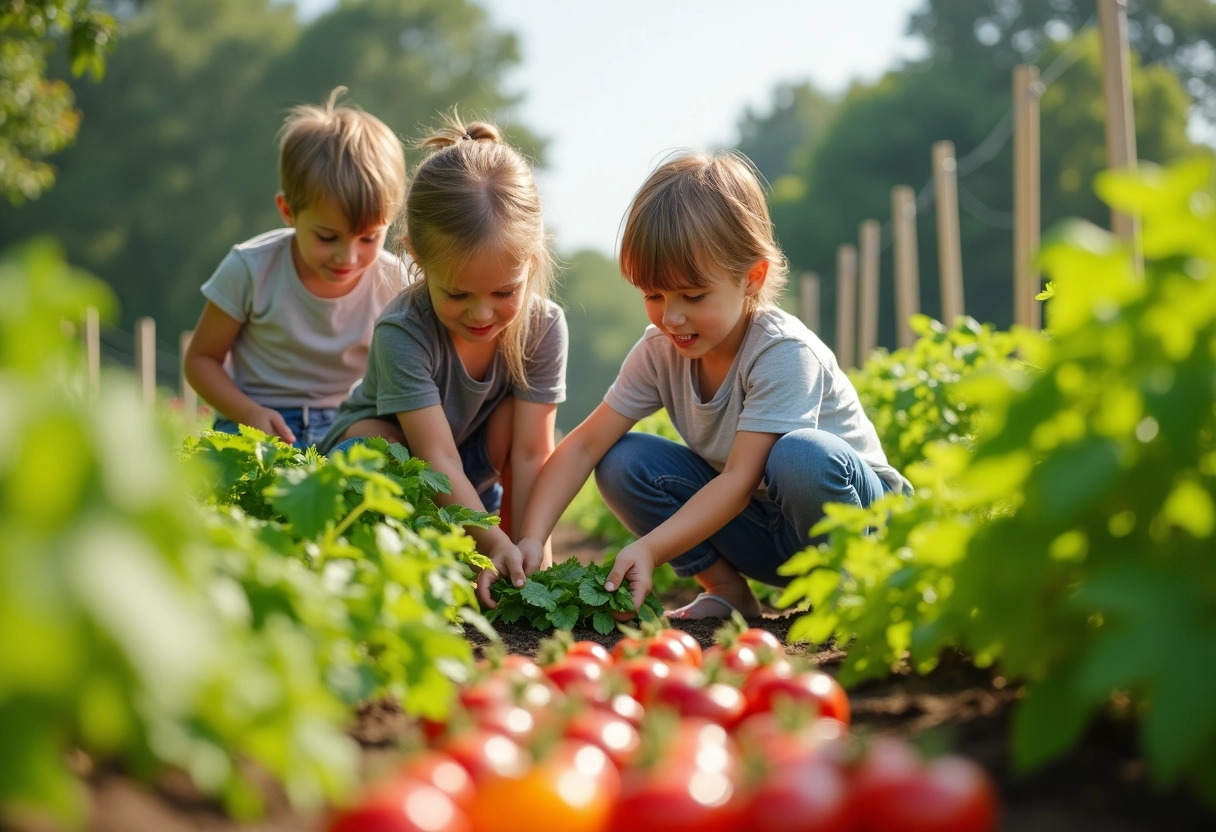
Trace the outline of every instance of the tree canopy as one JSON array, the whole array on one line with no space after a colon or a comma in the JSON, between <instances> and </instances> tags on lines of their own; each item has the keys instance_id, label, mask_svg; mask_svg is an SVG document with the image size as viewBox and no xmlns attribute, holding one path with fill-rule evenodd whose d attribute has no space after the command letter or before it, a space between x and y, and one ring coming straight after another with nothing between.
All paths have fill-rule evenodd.
<instances>
[{"instance_id":1,"label":"tree canopy","mask_svg":"<svg viewBox=\"0 0 1216 832\"><path fill-rule=\"evenodd\" d=\"M0 194L13 206L38 197L54 182L55 170L48 158L73 143L81 123L72 89L65 81L47 77L47 58L63 43L72 75L79 77L87 74L97 81L104 75L106 56L112 44L116 26L114 18L95 0L8 0L0 10Z\"/></svg>"}]
</instances>

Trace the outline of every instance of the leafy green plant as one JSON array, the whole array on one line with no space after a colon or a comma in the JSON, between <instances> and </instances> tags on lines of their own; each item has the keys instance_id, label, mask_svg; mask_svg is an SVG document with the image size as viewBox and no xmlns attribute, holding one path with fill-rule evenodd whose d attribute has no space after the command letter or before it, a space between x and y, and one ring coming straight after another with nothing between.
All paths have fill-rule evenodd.
<instances>
[{"instance_id":1,"label":"leafy green plant","mask_svg":"<svg viewBox=\"0 0 1216 832\"><path fill-rule=\"evenodd\" d=\"M852 681L883 672L907 658L919 671L931 668L941 647L953 645L1026 687L1014 721L1015 762L1023 768L1041 764L1073 746L1092 717L1119 700L1138 722L1150 774L1163 785L1185 778L1216 805L1216 674L1207 658L1216 652L1216 563L1212 556L1216 522L1216 218L1212 159L1199 159L1163 171L1146 165L1138 174L1104 173L1096 189L1114 208L1142 218L1143 268L1122 241L1088 224L1064 226L1041 256L1053 285L1047 310L1051 335L1020 340L1029 371L980 373L964 387L971 411L985 413L973 447L933 445L924 467L909 466L918 494L885 501L865 513L834 508L815 530L830 533L830 544L799 554L786 566L793 579L784 601L809 600L814 610L795 624L791 637L855 639L841 676Z\"/></svg>"},{"instance_id":2,"label":"leafy green plant","mask_svg":"<svg viewBox=\"0 0 1216 832\"><path fill-rule=\"evenodd\" d=\"M1020 333L1001 332L961 315L950 328L924 315L914 316L908 324L919 337L912 346L892 352L877 349L867 360L864 367L849 374L892 465L901 471L912 463L924 460L924 448L932 442L969 443L975 438L977 413L968 399L966 380L995 369L1017 370L1020 363L1016 357Z\"/></svg>"},{"instance_id":3,"label":"leafy green plant","mask_svg":"<svg viewBox=\"0 0 1216 832\"><path fill-rule=\"evenodd\" d=\"M491 590L498 606L487 613L488 620L509 623L525 620L538 630L571 629L576 626L590 626L604 635L615 630L617 622L612 613L634 613L634 606L627 582L610 593L604 589L604 583L611 569L611 563L582 565L573 557L564 562L533 573L522 587L514 587L503 581L496 582ZM656 620L663 612L658 596L651 592L636 615L643 621Z\"/></svg>"}]
</instances>

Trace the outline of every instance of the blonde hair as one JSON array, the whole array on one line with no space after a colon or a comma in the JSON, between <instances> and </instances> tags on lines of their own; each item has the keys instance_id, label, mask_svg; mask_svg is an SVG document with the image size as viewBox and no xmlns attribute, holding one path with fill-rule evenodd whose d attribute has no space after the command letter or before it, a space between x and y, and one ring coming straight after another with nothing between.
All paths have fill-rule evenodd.
<instances>
[{"instance_id":1,"label":"blonde hair","mask_svg":"<svg viewBox=\"0 0 1216 832\"><path fill-rule=\"evenodd\" d=\"M323 106L300 105L292 109L279 132L280 187L286 202L297 213L325 199L333 199L355 232L391 223L400 210L406 183L404 151L400 139L379 119L353 106L337 106L337 100L348 90L341 86L334 89Z\"/></svg>"},{"instance_id":2,"label":"blonde hair","mask_svg":"<svg viewBox=\"0 0 1216 832\"><path fill-rule=\"evenodd\" d=\"M621 239L619 265L628 282L646 291L668 291L689 286L704 287L721 273L741 282L757 260L768 260L767 278L758 294L747 298L749 312L760 306L775 304L788 278L788 263L775 238L758 171L744 155L733 152L686 153L672 157L652 173L636 194L626 216Z\"/></svg>"},{"instance_id":3,"label":"blonde hair","mask_svg":"<svg viewBox=\"0 0 1216 832\"><path fill-rule=\"evenodd\" d=\"M528 387L524 368L534 316L550 293L554 277L554 264L545 228L539 194L529 163L519 151L504 142L497 128L484 122L463 123L455 111L444 124L417 146L431 151L414 172L405 201L405 232L413 258L411 269L419 280L413 285L416 291L425 291L426 274L431 271L454 272L477 251L492 247L530 259L523 308L502 333L500 347L513 383Z\"/></svg>"}]
</instances>

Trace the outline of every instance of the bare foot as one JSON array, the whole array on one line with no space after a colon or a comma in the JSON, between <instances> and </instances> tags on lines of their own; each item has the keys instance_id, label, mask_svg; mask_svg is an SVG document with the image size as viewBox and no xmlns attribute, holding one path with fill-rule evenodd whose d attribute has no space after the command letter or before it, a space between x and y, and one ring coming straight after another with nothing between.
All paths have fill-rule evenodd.
<instances>
[{"instance_id":1,"label":"bare foot","mask_svg":"<svg viewBox=\"0 0 1216 832\"><path fill-rule=\"evenodd\" d=\"M693 620L709 618L729 619L736 610L746 618L754 618L760 614L759 603L748 590L748 600L737 603L733 602L723 595L709 592L703 592L687 605L664 612L667 617L674 620Z\"/></svg>"}]
</instances>

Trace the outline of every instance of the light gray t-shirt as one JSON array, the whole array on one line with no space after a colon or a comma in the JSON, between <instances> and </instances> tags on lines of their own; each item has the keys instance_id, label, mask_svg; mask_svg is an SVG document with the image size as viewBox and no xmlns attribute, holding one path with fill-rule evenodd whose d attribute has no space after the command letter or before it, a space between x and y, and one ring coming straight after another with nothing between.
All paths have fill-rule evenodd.
<instances>
[{"instance_id":1,"label":"light gray t-shirt","mask_svg":"<svg viewBox=\"0 0 1216 832\"><path fill-rule=\"evenodd\" d=\"M374 323L385 306L404 287L406 270L400 258L384 250L347 296L321 299L307 290L299 278L290 252L295 230L286 228L267 232L233 247L201 290L205 297L223 312L243 325L230 351L232 377L237 387L257 403L270 408L304 407L338 407L365 372Z\"/></svg>"},{"instance_id":2,"label":"light gray t-shirt","mask_svg":"<svg viewBox=\"0 0 1216 832\"><path fill-rule=\"evenodd\" d=\"M331 429L318 448L325 454L339 442L347 429L360 419L378 417L395 421L395 414L441 404L458 446L471 436L509 393L519 400L538 403L559 403L564 400L568 337L565 315L555 303L547 300L532 306L531 344L525 353L526 388L512 383L502 351L497 352L483 381L471 379L456 352L451 335L436 316L425 288L406 291L391 302L376 325L365 377L342 405Z\"/></svg>"},{"instance_id":3,"label":"light gray t-shirt","mask_svg":"<svg viewBox=\"0 0 1216 832\"><path fill-rule=\"evenodd\" d=\"M784 434L803 428L816 428L833 433L848 442L865 462L898 493L911 486L888 462L875 429L865 413L854 387L830 349L797 318L775 307L759 309L749 325L726 380L708 402L700 398L696 361L680 356L668 338L651 325L629 353L604 400L614 410L631 419L641 419L664 407L676 429L690 449L719 471L723 470L737 431Z\"/></svg>"}]
</instances>

